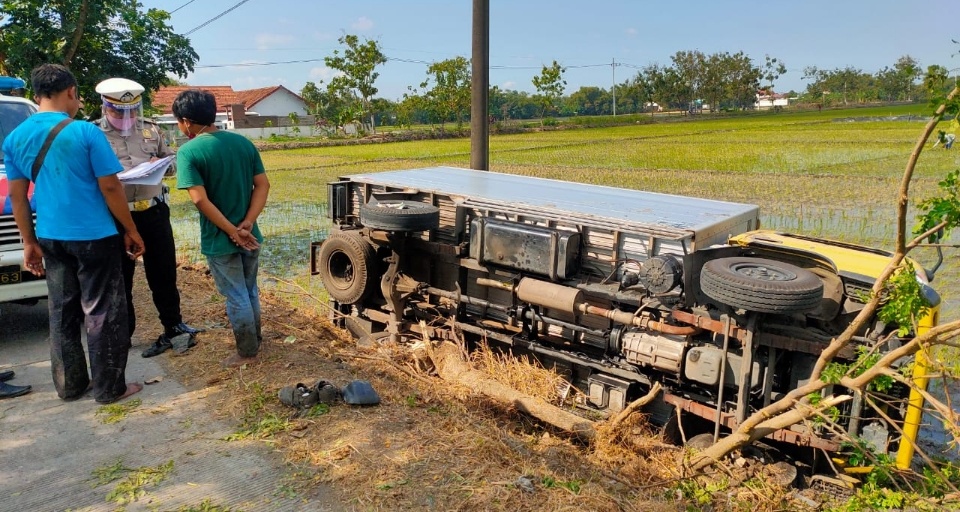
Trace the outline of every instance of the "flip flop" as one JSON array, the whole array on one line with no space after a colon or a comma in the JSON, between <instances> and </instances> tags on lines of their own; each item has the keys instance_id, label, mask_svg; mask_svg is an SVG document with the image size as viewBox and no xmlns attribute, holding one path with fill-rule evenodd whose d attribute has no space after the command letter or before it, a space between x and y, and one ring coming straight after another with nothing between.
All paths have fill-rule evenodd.
<instances>
[{"instance_id":1,"label":"flip flop","mask_svg":"<svg viewBox=\"0 0 960 512\"><path fill-rule=\"evenodd\" d=\"M330 405L341 399L341 395L340 391L336 385L326 380L320 380L314 385L313 389L317 394L318 402L321 403Z\"/></svg>"},{"instance_id":2,"label":"flip flop","mask_svg":"<svg viewBox=\"0 0 960 512\"><path fill-rule=\"evenodd\" d=\"M283 387L279 390L278 395L279 400L285 405L298 408L306 408L311 407L318 402L318 397L316 389L310 388L300 382L295 385Z\"/></svg>"},{"instance_id":3,"label":"flip flop","mask_svg":"<svg viewBox=\"0 0 960 512\"><path fill-rule=\"evenodd\" d=\"M380 398L369 382L364 380L354 380L348 384L342 389L341 393L345 402L351 405L376 405L380 403Z\"/></svg>"}]
</instances>

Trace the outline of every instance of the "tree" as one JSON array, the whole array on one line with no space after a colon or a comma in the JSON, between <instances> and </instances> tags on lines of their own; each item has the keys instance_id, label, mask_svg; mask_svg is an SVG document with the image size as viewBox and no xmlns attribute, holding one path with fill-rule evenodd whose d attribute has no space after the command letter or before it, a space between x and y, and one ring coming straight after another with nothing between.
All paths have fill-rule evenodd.
<instances>
[{"instance_id":1,"label":"tree","mask_svg":"<svg viewBox=\"0 0 960 512\"><path fill-rule=\"evenodd\" d=\"M874 77L862 71L849 66L842 69L822 70L812 66L804 69L804 79L810 79L811 83L807 87L807 97L821 99L825 101L838 96L845 106L851 97L863 99L867 96L867 92L873 85Z\"/></svg>"},{"instance_id":2,"label":"tree","mask_svg":"<svg viewBox=\"0 0 960 512\"><path fill-rule=\"evenodd\" d=\"M301 130L299 124L300 121L298 113L292 110L287 116L290 121L292 127L292 131L295 136L299 136Z\"/></svg>"},{"instance_id":3,"label":"tree","mask_svg":"<svg viewBox=\"0 0 960 512\"><path fill-rule=\"evenodd\" d=\"M765 55L765 62L762 71L761 78L768 83L764 88L769 94L772 94L775 81L787 71L785 64L781 61L768 55Z\"/></svg>"},{"instance_id":4,"label":"tree","mask_svg":"<svg viewBox=\"0 0 960 512\"><path fill-rule=\"evenodd\" d=\"M456 121L458 130L462 128L463 121L468 116L471 106L471 82L470 61L464 57L458 56L454 58L431 64L427 71L428 77L420 86L425 90L424 97L428 107L440 123L442 128L445 122L452 120Z\"/></svg>"},{"instance_id":5,"label":"tree","mask_svg":"<svg viewBox=\"0 0 960 512\"><path fill-rule=\"evenodd\" d=\"M396 103L390 100L383 98L372 98L370 105L370 111L379 122L377 124L382 126L386 124L393 124L396 117Z\"/></svg>"},{"instance_id":6,"label":"tree","mask_svg":"<svg viewBox=\"0 0 960 512\"><path fill-rule=\"evenodd\" d=\"M540 110L541 127L543 124L543 119L548 111L557 107L557 102L563 95L566 84L566 82L563 78L564 70L557 61L553 61L551 66L543 66L540 75L534 76L532 82L538 93L538 101L541 111Z\"/></svg>"},{"instance_id":7,"label":"tree","mask_svg":"<svg viewBox=\"0 0 960 512\"><path fill-rule=\"evenodd\" d=\"M591 86L585 86L573 92L568 98L567 102L571 111L575 112L579 115L604 115L610 113L610 94L602 88Z\"/></svg>"},{"instance_id":8,"label":"tree","mask_svg":"<svg viewBox=\"0 0 960 512\"><path fill-rule=\"evenodd\" d=\"M701 86L700 97L704 99L706 103L710 105L711 112L719 112L723 100L727 100L727 93L729 89L728 82L731 72L731 56L727 53L716 53L708 56L705 61L704 66L704 75Z\"/></svg>"},{"instance_id":9,"label":"tree","mask_svg":"<svg viewBox=\"0 0 960 512\"><path fill-rule=\"evenodd\" d=\"M756 103L756 95L760 85L761 71L744 52L738 52L728 57L728 74L727 79L728 87L727 96L737 108L744 109Z\"/></svg>"},{"instance_id":10,"label":"tree","mask_svg":"<svg viewBox=\"0 0 960 512\"><path fill-rule=\"evenodd\" d=\"M146 88L149 105L149 93L168 83L170 74L183 78L191 71L199 58L186 37L174 33L168 22L171 16L165 11L156 9L142 10L142 4L134 0L1 0L0 5L4 14L0 21L0 72L26 78L37 65L53 62L65 65L76 75L81 96L90 104L99 105L94 99L98 97L94 90L96 84L109 77L125 77L136 81Z\"/></svg>"},{"instance_id":11,"label":"tree","mask_svg":"<svg viewBox=\"0 0 960 512\"><path fill-rule=\"evenodd\" d=\"M690 84L683 79L675 67L662 67L658 65L653 65L645 68L645 73L653 87L655 101L661 105L686 112L692 97Z\"/></svg>"},{"instance_id":12,"label":"tree","mask_svg":"<svg viewBox=\"0 0 960 512\"><path fill-rule=\"evenodd\" d=\"M910 100L916 92L915 83L921 72L920 64L910 56L904 56L899 58L892 68L885 67L876 73L875 77L878 99L888 101Z\"/></svg>"},{"instance_id":13,"label":"tree","mask_svg":"<svg viewBox=\"0 0 960 512\"><path fill-rule=\"evenodd\" d=\"M784 63L776 58L765 55L765 62L762 71L761 77L767 84L760 88L769 96L772 105L775 111L779 111L781 107L776 105L776 100L774 96L774 82L787 71Z\"/></svg>"},{"instance_id":14,"label":"tree","mask_svg":"<svg viewBox=\"0 0 960 512\"><path fill-rule=\"evenodd\" d=\"M699 98L703 78L706 59L704 54L699 51L679 51L672 56L674 73L673 88L681 108L685 111L689 110L693 101Z\"/></svg>"},{"instance_id":15,"label":"tree","mask_svg":"<svg viewBox=\"0 0 960 512\"><path fill-rule=\"evenodd\" d=\"M355 91L361 99L359 114L360 118L366 113L370 114L371 129L375 131L373 113L369 110L371 98L379 91L374 85L380 74L375 71L377 67L385 63L387 59L377 41L367 39L362 43L357 35L344 35L337 40L346 47L341 54L341 50L334 50L332 57L325 57L324 61L327 66L342 73L331 81L331 85L336 82L335 90L348 90Z\"/></svg>"},{"instance_id":16,"label":"tree","mask_svg":"<svg viewBox=\"0 0 960 512\"><path fill-rule=\"evenodd\" d=\"M653 107L654 97L654 91L653 84L649 81L647 76L642 72L638 72L636 76L632 80L632 86L640 100L640 112L645 111L648 107L648 105L652 117L655 111Z\"/></svg>"},{"instance_id":17,"label":"tree","mask_svg":"<svg viewBox=\"0 0 960 512\"><path fill-rule=\"evenodd\" d=\"M509 110L509 106L506 101L506 95L498 86L494 85L489 88L488 97L488 106L489 110L488 115L492 116L496 119L503 120L507 119Z\"/></svg>"},{"instance_id":18,"label":"tree","mask_svg":"<svg viewBox=\"0 0 960 512\"><path fill-rule=\"evenodd\" d=\"M960 92L956 86L946 97L938 97L939 105L925 127L908 159L897 195L897 234L893 254L871 290L866 305L844 331L831 340L816 362L808 382L787 393L784 397L757 411L740 423L733 433L695 456L692 462L693 468L704 468L731 452L776 431L815 417L831 422L827 409L851 400L853 392L869 397L869 386L878 386L881 381L908 386L925 399L938 417L951 427L955 439L960 439L955 415L949 404L933 397L903 373L902 366L916 356L913 366L932 369L945 378L955 378L956 372L938 360L933 349L938 346L958 347L956 340L960 335L960 319L922 331L915 323L931 305L922 297L912 265L906 261L907 254L928 240L937 241L946 236L946 231L960 226L960 170L951 171L940 184L940 195L916 203L920 214L911 235L907 230L906 219L910 202L910 186L919 157L929 138L945 114L956 117L960 111L960 103L955 99ZM882 322L896 322L903 336L912 332L915 336L901 340L887 351L864 354L853 365L841 365L834 362L839 353L848 346L875 314ZM937 468L920 448L916 451L926 460L927 470L956 497L960 492ZM883 405L876 405L867 397L866 404L881 412ZM851 442L858 443L855 433L846 433ZM881 345L888 340L878 340Z\"/></svg>"},{"instance_id":19,"label":"tree","mask_svg":"<svg viewBox=\"0 0 960 512\"><path fill-rule=\"evenodd\" d=\"M318 85L312 82L307 82L301 91L301 95L304 99L307 105L308 113L325 120L334 120L338 118L340 111L346 108L356 101L354 97L347 91L340 87L341 82L332 82L324 87L319 87L324 85L322 81Z\"/></svg>"},{"instance_id":20,"label":"tree","mask_svg":"<svg viewBox=\"0 0 960 512\"><path fill-rule=\"evenodd\" d=\"M932 65L927 67L927 71L924 76L923 84L923 88L928 91L932 91L935 96L939 96L945 94L953 84L949 83L949 72L945 67L938 65Z\"/></svg>"}]
</instances>

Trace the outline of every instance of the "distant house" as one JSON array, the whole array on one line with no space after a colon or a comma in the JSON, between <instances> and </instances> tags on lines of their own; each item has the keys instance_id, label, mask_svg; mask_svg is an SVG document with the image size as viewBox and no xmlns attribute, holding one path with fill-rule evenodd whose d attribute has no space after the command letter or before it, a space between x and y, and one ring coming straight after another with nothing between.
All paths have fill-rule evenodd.
<instances>
[{"instance_id":1,"label":"distant house","mask_svg":"<svg viewBox=\"0 0 960 512\"><path fill-rule=\"evenodd\" d=\"M758 110L763 110L788 106L789 102L789 97L785 94L774 93L771 91L760 90L756 95L756 100L753 107Z\"/></svg>"},{"instance_id":2,"label":"distant house","mask_svg":"<svg viewBox=\"0 0 960 512\"><path fill-rule=\"evenodd\" d=\"M205 90L213 94L216 99L218 110L216 121L217 126L223 129L260 128L267 126L277 128L289 125L289 114L295 112L302 122L312 122L307 113L306 102L300 96L281 85L255 89L235 91L231 86L204 86L165 86L153 92L151 106L162 113L155 118L159 124L176 136L176 121L172 114L172 104L177 95L184 90L193 89Z\"/></svg>"},{"instance_id":3,"label":"distant house","mask_svg":"<svg viewBox=\"0 0 960 512\"><path fill-rule=\"evenodd\" d=\"M308 115L306 102L302 97L283 86L274 86L240 91L236 92L238 98L248 112L255 112L261 116L286 116L295 111L301 117Z\"/></svg>"}]
</instances>

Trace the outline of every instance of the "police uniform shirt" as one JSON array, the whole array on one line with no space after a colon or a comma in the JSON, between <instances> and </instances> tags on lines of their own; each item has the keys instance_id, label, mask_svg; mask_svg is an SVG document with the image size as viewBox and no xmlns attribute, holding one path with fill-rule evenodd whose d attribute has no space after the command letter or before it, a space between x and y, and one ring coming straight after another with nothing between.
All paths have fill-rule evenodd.
<instances>
[{"instance_id":1,"label":"police uniform shirt","mask_svg":"<svg viewBox=\"0 0 960 512\"><path fill-rule=\"evenodd\" d=\"M150 160L155 157L160 158L174 154L167 145L157 125L148 121L143 121L141 128L134 130L129 136L123 136L106 122L101 122L101 127L125 170L129 169ZM125 184L124 188L128 202L147 200L160 196L163 191L163 185L133 185Z\"/></svg>"}]
</instances>

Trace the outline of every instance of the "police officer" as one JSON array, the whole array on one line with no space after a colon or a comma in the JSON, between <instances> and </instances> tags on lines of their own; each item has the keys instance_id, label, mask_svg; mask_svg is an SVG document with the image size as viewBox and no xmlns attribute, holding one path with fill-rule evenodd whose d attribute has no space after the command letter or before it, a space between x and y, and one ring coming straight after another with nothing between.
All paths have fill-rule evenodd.
<instances>
[{"instance_id":1,"label":"police officer","mask_svg":"<svg viewBox=\"0 0 960 512\"><path fill-rule=\"evenodd\" d=\"M177 272L176 251L170 220L167 187L161 183L157 185L123 185L131 214L146 248L143 258L144 272L164 331L152 345L142 352L142 357L153 357L171 348L173 337L188 335L187 348L195 345L194 336L199 331L182 322L180 298L176 283ZM125 170L140 164L173 154L163 138L157 125L143 119L142 108L143 86L131 80L123 78L110 78L99 83L95 89L102 97L102 116L99 123ZM135 315L132 294L135 261L123 256L123 272L129 316L129 327L131 336L135 329Z\"/></svg>"}]
</instances>

